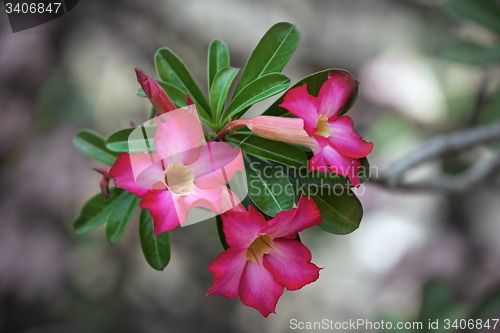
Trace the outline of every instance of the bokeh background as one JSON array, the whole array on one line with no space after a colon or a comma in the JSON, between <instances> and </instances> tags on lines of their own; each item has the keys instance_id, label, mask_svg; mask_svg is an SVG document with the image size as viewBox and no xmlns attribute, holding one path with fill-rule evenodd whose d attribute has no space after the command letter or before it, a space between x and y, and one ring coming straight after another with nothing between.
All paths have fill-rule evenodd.
<instances>
[{"instance_id":1,"label":"bokeh background","mask_svg":"<svg viewBox=\"0 0 500 333\"><path fill-rule=\"evenodd\" d=\"M137 215L131 222L123 238L113 247L107 243L103 227L77 237L71 224L85 201L99 191L99 175L91 169L101 165L73 148L73 136L80 128L90 128L105 136L128 125L130 118L140 124L147 119L150 107L146 99L136 97L135 65L154 75L153 54L159 47L168 46L182 58L206 93L206 63L208 43L216 37L225 41L231 53L231 66L242 68L258 40L274 24L284 20L298 25L302 40L284 71L294 83L313 72L333 67L349 70L361 83L361 95L349 115L355 119L356 130L376 145L369 161L381 171L435 135L494 121L500 117L500 69L499 65L474 66L447 61L439 56L439 47L460 37L486 46L499 38L482 26L453 17L437 0L275 0L184 0L156 1L86 0L60 19L13 35L3 8L0 16L0 333L23 332L60 333L87 332L290 332L290 319L305 321L364 319L377 320L387 314L410 321L418 316L424 286L432 279L443 281L453 292L453 301L469 308L500 287L500 194L497 177L477 184L460 195L422 191L404 191L367 183L360 198L365 210L360 229L347 236L330 235L316 227L302 233L302 240L313 252L313 262L323 268L318 281L298 291L284 293L274 314L266 319L236 299L230 300L217 296L203 297L214 280L207 268L222 250L213 223L205 222L171 231L172 260L163 273L151 269L143 258L137 234ZM482 146L412 171L411 177L424 177L466 166L480 158L497 154L498 146ZM252 107L254 113L262 112L270 101ZM482 98L481 113L476 113L478 96Z\"/></svg>"}]
</instances>

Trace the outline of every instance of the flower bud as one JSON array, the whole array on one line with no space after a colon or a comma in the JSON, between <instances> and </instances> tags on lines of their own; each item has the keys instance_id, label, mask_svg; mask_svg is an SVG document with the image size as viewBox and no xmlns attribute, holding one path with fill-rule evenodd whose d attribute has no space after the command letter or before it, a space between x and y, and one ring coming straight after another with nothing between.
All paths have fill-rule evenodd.
<instances>
[{"instance_id":1,"label":"flower bud","mask_svg":"<svg viewBox=\"0 0 500 333\"><path fill-rule=\"evenodd\" d=\"M143 71L139 68L136 67L135 69L138 81L152 104L158 112L158 113L163 114L170 111L177 109L173 103L160 85Z\"/></svg>"}]
</instances>

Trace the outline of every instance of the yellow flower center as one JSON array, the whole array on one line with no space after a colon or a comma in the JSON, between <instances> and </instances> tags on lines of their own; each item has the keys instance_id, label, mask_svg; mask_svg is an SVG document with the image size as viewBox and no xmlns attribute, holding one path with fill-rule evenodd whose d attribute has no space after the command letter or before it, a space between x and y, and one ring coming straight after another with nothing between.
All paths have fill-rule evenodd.
<instances>
[{"instance_id":1,"label":"yellow flower center","mask_svg":"<svg viewBox=\"0 0 500 333\"><path fill-rule=\"evenodd\" d=\"M319 136L328 137L331 130L331 128L329 124L328 123L328 118L324 116L320 116L317 123L317 130L315 134Z\"/></svg>"},{"instance_id":2,"label":"yellow flower center","mask_svg":"<svg viewBox=\"0 0 500 333\"><path fill-rule=\"evenodd\" d=\"M169 164L167 168L164 173L165 179L165 184L169 189L173 193L177 195L183 195L187 194L191 192L194 186L194 178L189 168L180 163L173 164Z\"/></svg>"},{"instance_id":3,"label":"yellow flower center","mask_svg":"<svg viewBox=\"0 0 500 333\"><path fill-rule=\"evenodd\" d=\"M262 257L265 254L269 253L273 249L273 238L268 235L262 235L256 238L247 250L245 256L246 260L256 261Z\"/></svg>"}]
</instances>

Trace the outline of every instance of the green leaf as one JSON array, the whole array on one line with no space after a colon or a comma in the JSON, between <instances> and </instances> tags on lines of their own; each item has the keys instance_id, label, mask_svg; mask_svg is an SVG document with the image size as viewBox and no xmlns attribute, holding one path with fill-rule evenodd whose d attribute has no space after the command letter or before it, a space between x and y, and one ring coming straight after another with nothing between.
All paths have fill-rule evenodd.
<instances>
[{"instance_id":1,"label":"green leaf","mask_svg":"<svg viewBox=\"0 0 500 333\"><path fill-rule=\"evenodd\" d=\"M425 324L423 328L423 332L434 332L438 333L450 331L446 329L441 323L443 323L445 319L449 319L452 324L455 319L464 318L466 308L460 304L455 304L453 298L453 291L449 285L440 281L431 281L426 284L422 293L422 300L420 306L420 310L418 318L418 322L428 323L429 321L434 322L438 320L440 324L437 329L431 329Z\"/></svg>"},{"instance_id":2,"label":"green leaf","mask_svg":"<svg viewBox=\"0 0 500 333\"><path fill-rule=\"evenodd\" d=\"M79 216L73 221L73 226L77 234L81 234L89 231L104 223L108 218L110 212L116 200L121 196L125 194L124 190L112 187L109 192L109 198L105 199L101 193L96 194L85 203L82 208Z\"/></svg>"},{"instance_id":3,"label":"green leaf","mask_svg":"<svg viewBox=\"0 0 500 333\"><path fill-rule=\"evenodd\" d=\"M224 42L218 39L214 39L210 44L208 50L208 83L209 91L211 91L212 84L214 79L216 75L221 69L230 65L230 60L228 48Z\"/></svg>"},{"instance_id":4,"label":"green leaf","mask_svg":"<svg viewBox=\"0 0 500 333\"><path fill-rule=\"evenodd\" d=\"M277 73L281 72L298 45L300 34L296 26L286 22L282 22L276 24L267 31L253 51L246 64L243 71L234 95L235 96L249 84L255 80L269 73Z\"/></svg>"},{"instance_id":5,"label":"green leaf","mask_svg":"<svg viewBox=\"0 0 500 333\"><path fill-rule=\"evenodd\" d=\"M321 71L308 76L301 80L292 87L290 89L301 86L305 83L307 84L307 89L309 93L314 96L318 96L320 90L322 85L326 82L328 78L328 73L336 71L342 71L352 75L348 72L343 70L337 69L326 69L328 70ZM282 104L285 93L263 113L263 115L278 116L291 116L291 114L285 109L278 105ZM352 98L348 102L345 106L340 109L339 114L342 115L349 111L352 107L356 101L359 93L359 83L357 80L357 85L356 92Z\"/></svg>"},{"instance_id":6,"label":"green leaf","mask_svg":"<svg viewBox=\"0 0 500 333\"><path fill-rule=\"evenodd\" d=\"M117 158L120 154L116 152L111 151L105 147L105 139L98 134L90 130L82 129L76 133L74 139L74 143L75 147L84 153L96 160L109 165L113 165Z\"/></svg>"},{"instance_id":7,"label":"green leaf","mask_svg":"<svg viewBox=\"0 0 500 333\"><path fill-rule=\"evenodd\" d=\"M157 81L174 104L177 108L179 108L187 106L187 93L177 87L169 83L161 81ZM137 96L143 97L147 97L145 93L142 88L143 87L139 87L136 93Z\"/></svg>"},{"instance_id":8,"label":"green leaf","mask_svg":"<svg viewBox=\"0 0 500 333\"><path fill-rule=\"evenodd\" d=\"M226 250L228 249L228 245L226 240L225 235L223 231L223 224L222 219L219 214L216 217L216 222L217 230L220 242L225 251Z\"/></svg>"},{"instance_id":9,"label":"green leaf","mask_svg":"<svg viewBox=\"0 0 500 333\"><path fill-rule=\"evenodd\" d=\"M154 152L155 144L155 140L154 140L157 127L153 126L139 126L141 127L125 128L113 133L110 136L105 143L108 150L115 152L126 152L133 153L149 151L148 144ZM145 129L146 137L144 135L143 128Z\"/></svg>"},{"instance_id":10,"label":"green leaf","mask_svg":"<svg viewBox=\"0 0 500 333\"><path fill-rule=\"evenodd\" d=\"M301 191L305 195L313 198L321 213L322 221L319 225L320 228L328 232L342 235L351 233L358 228L362 218L363 210L359 200L349 188L339 188L303 187L296 190L297 196L300 196Z\"/></svg>"},{"instance_id":11,"label":"green leaf","mask_svg":"<svg viewBox=\"0 0 500 333\"><path fill-rule=\"evenodd\" d=\"M428 322L429 319L433 321L439 317L440 313L453 304L453 293L451 287L447 284L443 282L439 281L430 281L425 285L422 295L422 299L420 307L420 311L418 321Z\"/></svg>"},{"instance_id":12,"label":"green leaf","mask_svg":"<svg viewBox=\"0 0 500 333\"><path fill-rule=\"evenodd\" d=\"M441 57L448 60L456 62L465 63L474 65L478 65L487 63L495 61L500 61L500 45L490 46L481 46L465 42L457 42L455 43L446 45L441 48L439 52Z\"/></svg>"},{"instance_id":13,"label":"green leaf","mask_svg":"<svg viewBox=\"0 0 500 333\"><path fill-rule=\"evenodd\" d=\"M296 146L289 144L271 140L264 139L259 137L254 134L243 134L232 133L223 137L225 141L236 144L239 149L246 153L294 167L298 168L307 166L307 157L304 151Z\"/></svg>"},{"instance_id":14,"label":"green leaf","mask_svg":"<svg viewBox=\"0 0 500 333\"><path fill-rule=\"evenodd\" d=\"M160 48L155 55L155 63L158 74L161 80L169 83L189 94L190 97L196 105L199 111L201 118L206 122L211 123L210 112L210 107L201 90L184 64L172 51L167 48Z\"/></svg>"},{"instance_id":15,"label":"green leaf","mask_svg":"<svg viewBox=\"0 0 500 333\"><path fill-rule=\"evenodd\" d=\"M228 92L233 81L239 70L239 69L231 67L224 67L216 74L213 80L213 83L210 89L210 105L212 113L212 117L217 127L220 122L221 115L223 110Z\"/></svg>"},{"instance_id":16,"label":"green leaf","mask_svg":"<svg viewBox=\"0 0 500 333\"><path fill-rule=\"evenodd\" d=\"M500 34L500 6L497 1L493 0L445 0L444 3L445 7L460 18L470 20L489 28L498 34Z\"/></svg>"},{"instance_id":17,"label":"green leaf","mask_svg":"<svg viewBox=\"0 0 500 333\"><path fill-rule=\"evenodd\" d=\"M152 217L146 209L142 209L141 212L139 222L139 235L141 247L146 260L151 267L157 270L162 271L168 264L170 260L170 244L168 232L164 232L155 237L153 231L154 230Z\"/></svg>"},{"instance_id":18,"label":"green leaf","mask_svg":"<svg viewBox=\"0 0 500 333\"><path fill-rule=\"evenodd\" d=\"M134 194L130 192L125 192L117 198L110 211L108 220L106 226L106 235L108 240L111 245L114 245L119 239L122 235L126 228L132 216L141 199Z\"/></svg>"},{"instance_id":19,"label":"green leaf","mask_svg":"<svg viewBox=\"0 0 500 333\"><path fill-rule=\"evenodd\" d=\"M278 213L284 210L289 210L293 208L294 200L294 191L288 179L281 169L263 160L245 153L244 158L248 187L248 193L250 197L255 204L261 211L270 216L274 216Z\"/></svg>"},{"instance_id":20,"label":"green leaf","mask_svg":"<svg viewBox=\"0 0 500 333\"><path fill-rule=\"evenodd\" d=\"M224 120L223 124L225 125L227 121L227 117L230 116L234 120L241 116L247 108L258 102L275 95L287 89L290 84L290 79L284 75L279 73L271 73L260 77L243 88L233 99L228 106L224 114Z\"/></svg>"},{"instance_id":21,"label":"green leaf","mask_svg":"<svg viewBox=\"0 0 500 333\"><path fill-rule=\"evenodd\" d=\"M473 310L469 318L475 320L480 319L484 322L488 319L492 318L492 316L500 311L500 290L491 294L482 300L478 306ZM498 330L500 327L500 322L498 322L496 329ZM469 329L468 332L473 332L474 330ZM496 322L493 322L492 327L493 329L493 324Z\"/></svg>"}]
</instances>

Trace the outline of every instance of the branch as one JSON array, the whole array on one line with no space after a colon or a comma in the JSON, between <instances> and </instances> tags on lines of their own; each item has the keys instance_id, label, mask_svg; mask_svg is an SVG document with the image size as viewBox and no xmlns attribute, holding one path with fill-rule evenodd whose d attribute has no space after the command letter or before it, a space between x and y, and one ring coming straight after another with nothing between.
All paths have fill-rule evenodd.
<instances>
[{"instance_id":1,"label":"branch","mask_svg":"<svg viewBox=\"0 0 500 333\"><path fill-rule=\"evenodd\" d=\"M443 174L432 180L413 182L400 183L389 187L393 187L404 190L412 190L438 192L443 192L451 194L457 194L464 193L488 178L493 177L500 172L500 158L495 158L495 159L484 161L477 163L465 171L458 175L454 176ZM387 187L390 182L385 178L379 178L381 177L370 180Z\"/></svg>"},{"instance_id":2,"label":"branch","mask_svg":"<svg viewBox=\"0 0 500 333\"><path fill-rule=\"evenodd\" d=\"M477 127L447 134L439 136L428 141L421 146L392 165L379 177L372 180L375 182L391 188L439 190L449 192L460 192L464 191L472 185L492 175L498 171L500 167L500 160L496 159L478 163L461 174L457 176L442 175L437 179L432 181L415 183L402 183L401 180L405 172L425 162L445 156L454 153L460 152L480 144L488 143L496 140L500 140L500 122L496 122L487 126Z\"/></svg>"}]
</instances>

